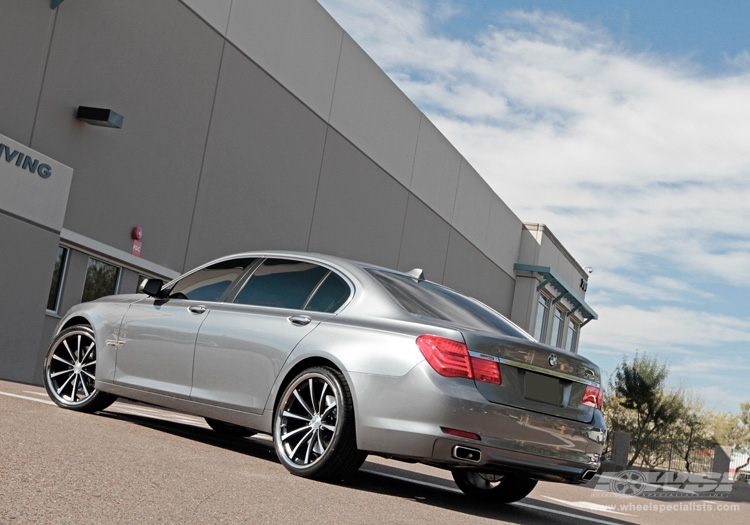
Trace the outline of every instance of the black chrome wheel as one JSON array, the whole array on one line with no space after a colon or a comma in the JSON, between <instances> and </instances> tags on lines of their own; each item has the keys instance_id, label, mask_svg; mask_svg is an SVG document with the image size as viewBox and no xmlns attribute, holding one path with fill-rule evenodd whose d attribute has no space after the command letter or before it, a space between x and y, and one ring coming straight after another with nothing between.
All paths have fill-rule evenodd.
<instances>
[{"instance_id":1,"label":"black chrome wheel","mask_svg":"<svg viewBox=\"0 0 750 525\"><path fill-rule=\"evenodd\" d=\"M366 453L357 450L354 426L354 413L349 390L343 375L335 370L321 367L308 369L294 378L284 391L277 406L274 422L274 441L278 457L283 465L295 475L319 479L333 479L340 478L358 469L366 457Z\"/></svg>"},{"instance_id":2,"label":"black chrome wheel","mask_svg":"<svg viewBox=\"0 0 750 525\"><path fill-rule=\"evenodd\" d=\"M467 495L475 498L494 501L501 503L510 503L522 499L528 495L536 485L538 481L508 475L462 470L458 469L452 471L453 478L459 488Z\"/></svg>"},{"instance_id":3,"label":"black chrome wheel","mask_svg":"<svg viewBox=\"0 0 750 525\"><path fill-rule=\"evenodd\" d=\"M87 326L74 326L62 331L53 341L44 364L44 381L45 387L51 399L61 407L84 412L93 412L104 409L114 401L117 397L95 390L95 373L97 356L94 332Z\"/></svg>"}]
</instances>

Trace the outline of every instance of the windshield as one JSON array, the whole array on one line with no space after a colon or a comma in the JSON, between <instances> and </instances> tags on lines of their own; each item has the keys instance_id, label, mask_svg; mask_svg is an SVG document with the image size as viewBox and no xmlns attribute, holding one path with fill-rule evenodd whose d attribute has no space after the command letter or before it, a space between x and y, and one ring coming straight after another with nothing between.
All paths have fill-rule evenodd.
<instances>
[{"instance_id":1,"label":"windshield","mask_svg":"<svg viewBox=\"0 0 750 525\"><path fill-rule=\"evenodd\" d=\"M502 315L480 302L437 284L426 280L419 281L406 275L386 271L371 269L367 269L405 310L413 315L445 321L460 326L486 331L499 332L508 336L533 340L532 337Z\"/></svg>"}]
</instances>

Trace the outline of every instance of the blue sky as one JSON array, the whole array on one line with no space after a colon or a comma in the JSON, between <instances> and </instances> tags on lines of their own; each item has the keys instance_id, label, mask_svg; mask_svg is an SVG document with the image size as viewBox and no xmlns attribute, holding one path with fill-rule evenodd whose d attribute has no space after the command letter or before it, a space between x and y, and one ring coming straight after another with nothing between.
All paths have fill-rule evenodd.
<instances>
[{"instance_id":1,"label":"blue sky","mask_svg":"<svg viewBox=\"0 0 750 525\"><path fill-rule=\"evenodd\" d=\"M750 399L750 101L750 1L663 1L441 0L319 0L337 20L464 155L523 221L546 223L582 265L594 267L586 300L601 317L583 328L580 350L610 374L624 357L646 352L669 364L671 385L702 399L711 409L737 411L739 402Z\"/></svg>"}]
</instances>

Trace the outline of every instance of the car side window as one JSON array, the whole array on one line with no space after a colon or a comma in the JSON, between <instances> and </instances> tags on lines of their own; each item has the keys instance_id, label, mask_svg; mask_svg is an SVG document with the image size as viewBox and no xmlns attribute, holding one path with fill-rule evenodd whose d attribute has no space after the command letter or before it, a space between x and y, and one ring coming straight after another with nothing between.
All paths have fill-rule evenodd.
<instances>
[{"instance_id":1,"label":"car side window","mask_svg":"<svg viewBox=\"0 0 750 525\"><path fill-rule=\"evenodd\" d=\"M242 272L257 259L251 258L239 258L220 262L203 268L184 277L173 286L170 292L170 298L203 301L218 301L233 282Z\"/></svg>"},{"instance_id":2,"label":"car side window","mask_svg":"<svg viewBox=\"0 0 750 525\"><path fill-rule=\"evenodd\" d=\"M240 304L295 309L302 309L313 292L324 277L328 274L329 270L312 263L281 259L266 259L255 271L243 288L238 294L234 302Z\"/></svg>"},{"instance_id":3,"label":"car side window","mask_svg":"<svg viewBox=\"0 0 750 525\"><path fill-rule=\"evenodd\" d=\"M333 313L341 307L348 299L351 293L350 288L344 280L334 272L330 272L323 281L305 307L305 310Z\"/></svg>"}]
</instances>

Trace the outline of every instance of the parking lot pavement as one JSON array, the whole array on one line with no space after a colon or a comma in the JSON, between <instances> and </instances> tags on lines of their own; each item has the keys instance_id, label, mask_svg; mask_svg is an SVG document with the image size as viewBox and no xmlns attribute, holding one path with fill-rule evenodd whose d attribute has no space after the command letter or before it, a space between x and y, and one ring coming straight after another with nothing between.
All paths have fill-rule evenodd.
<instances>
[{"instance_id":1,"label":"parking lot pavement","mask_svg":"<svg viewBox=\"0 0 750 525\"><path fill-rule=\"evenodd\" d=\"M322 483L290 476L277 461L270 438L261 436L244 439L224 438L211 431L202 419L137 403L119 401L103 412L95 415L81 414L57 408L40 387L0 381L0 524L53 523L415 523L433 524L454 523L625 524L748 523L750 503L719 501L655 501L644 498L625 498L586 486L540 483L528 498L510 505L478 504L460 493L447 471L371 457L357 474L341 483Z\"/></svg>"}]
</instances>

